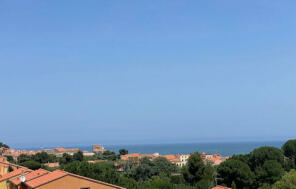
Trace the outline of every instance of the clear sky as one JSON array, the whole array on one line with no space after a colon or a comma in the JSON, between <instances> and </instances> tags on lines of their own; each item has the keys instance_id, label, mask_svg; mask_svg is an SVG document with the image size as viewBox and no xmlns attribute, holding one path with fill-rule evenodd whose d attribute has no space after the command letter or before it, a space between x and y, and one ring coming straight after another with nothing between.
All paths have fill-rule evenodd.
<instances>
[{"instance_id":1,"label":"clear sky","mask_svg":"<svg viewBox=\"0 0 296 189\"><path fill-rule=\"evenodd\" d=\"M261 140L285 140L296 136L296 27L295 0L280 1L262 0L239 1L235 0L187 0L149 0L145 1L113 0L64 1L58 0L27 1L0 0L0 140L14 146L64 145L69 144L75 145L96 143L109 144L124 144Z\"/></svg>"}]
</instances>

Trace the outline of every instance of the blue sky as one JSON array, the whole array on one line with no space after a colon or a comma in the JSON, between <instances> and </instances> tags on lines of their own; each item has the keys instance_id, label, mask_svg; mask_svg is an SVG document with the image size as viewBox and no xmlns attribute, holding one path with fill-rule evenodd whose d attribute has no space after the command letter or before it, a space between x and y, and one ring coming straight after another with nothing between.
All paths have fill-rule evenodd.
<instances>
[{"instance_id":1,"label":"blue sky","mask_svg":"<svg viewBox=\"0 0 296 189\"><path fill-rule=\"evenodd\" d=\"M167 143L186 142L265 140L285 140L296 136L296 52L296 17L295 10L296 2L292 0L282 1L259 0L239 1L235 0L187 1L180 0L118 1L80 1L68 0L22 1L0 0L0 121L1 135L0 140L17 147L49 145L75 145L96 143L113 144Z\"/></svg>"}]
</instances>

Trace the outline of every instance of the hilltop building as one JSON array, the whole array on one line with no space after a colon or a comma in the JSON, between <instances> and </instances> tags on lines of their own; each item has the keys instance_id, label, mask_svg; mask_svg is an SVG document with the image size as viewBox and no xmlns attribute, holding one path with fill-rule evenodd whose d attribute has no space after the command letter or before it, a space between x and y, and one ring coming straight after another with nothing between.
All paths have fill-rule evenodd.
<instances>
[{"instance_id":1,"label":"hilltop building","mask_svg":"<svg viewBox=\"0 0 296 189\"><path fill-rule=\"evenodd\" d=\"M92 148L94 153L103 153L105 150L103 146L101 145L93 145L93 147Z\"/></svg>"},{"instance_id":2,"label":"hilltop building","mask_svg":"<svg viewBox=\"0 0 296 189\"><path fill-rule=\"evenodd\" d=\"M75 148L68 148L70 149L63 148L59 147L61 148L48 149L42 150L45 152L49 154L52 154L57 156L58 157L62 157L64 153L71 155L73 155L79 151L81 149Z\"/></svg>"}]
</instances>

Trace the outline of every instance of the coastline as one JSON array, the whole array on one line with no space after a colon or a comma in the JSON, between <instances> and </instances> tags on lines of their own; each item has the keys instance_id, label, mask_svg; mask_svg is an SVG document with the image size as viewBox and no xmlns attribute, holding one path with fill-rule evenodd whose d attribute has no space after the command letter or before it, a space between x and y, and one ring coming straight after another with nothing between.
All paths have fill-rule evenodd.
<instances>
[{"instance_id":1,"label":"coastline","mask_svg":"<svg viewBox=\"0 0 296 189\"><path fill-rule=\"evenodd\" d=\"M231 156L234 154L245 154L250 152L256 148L263 146L272 146L280 148L285 141L258 141L256 142L215 142L193 143L186 143L154 144L135 144L119 145L121 144L115 145L104 145L105 149L116 152L120 149L127 149L131 153L151 154L156 152L163 155L172 154L189 154L197 151L199 152L203 152L211 154L220 154L224 156ZM78 148L82 150L92 151L92 145L85 145L81 146L53 146L43 147L43 149L50 148L61 147L74 148ZM40 150L40 148L28 148L25 150Z\"/></svg>"}]
</instances>

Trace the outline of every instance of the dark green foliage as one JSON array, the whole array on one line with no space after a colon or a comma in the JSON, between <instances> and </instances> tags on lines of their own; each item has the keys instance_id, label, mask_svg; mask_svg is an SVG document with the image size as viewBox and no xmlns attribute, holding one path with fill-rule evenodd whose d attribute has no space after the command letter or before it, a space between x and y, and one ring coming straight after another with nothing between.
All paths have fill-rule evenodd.
<instances>
[{"instance_id":1,"label":"dark green foliage","mask_svg":"<svg viewBox=\"0 0 296 189\"><path fill-rule=\"evenodd\" d=\"M62 154L64 155L59 159L60 166L61 165L70 163L74 161L72 156L66 153Z\"/></svg>"},{"instance_id":2,"label":"dark green foliage","mask_svg":"<svg viewBox=\"0 0 296 189\"><path fill-rule=\"evenodd\" d=\"M176 184L185 184L185 181L183 176L181 175L173 175L170 177L171 183Z\"/></svg>"},{"instance_id":3,"label":"dark green foliage","mask_svg":"<svg viewBox=\"0 0 296 189\"><path fill-rule=\"evenodd\" d=\"M133 188L137 189L137 182L132 179L123 177L118 173L116 171L112 165L112 163L105 162L101 163L92 164L85 162L80 162L76 161L62 166L62 168L67 171L72 173L91 178L99 180L113 184L115 184L133 189Z\"/></svg>"},{"instance_id":4,"label":"dark green foliage","mask_svg":"<svg viewBox=\"0 0 296 189\"><path fill-rule=\"evenodd\" d=\"M79 150L78 152L73 155L73 160L76 161L83 161L84 157L82 151Z\"/></svg>"},{"instance_id":5,"label":"dark green foliage","mask_svg":"<svg viewBox=\"0 0 296 189\"><path fill-rule=\"evenodd\" d=\"M296 140L288 140L282 147L282 149L284 153L285 156L289 158L295 158L296 154Z\"/></svg>"},{"instance_id":6,"label":"dark green foliage","mask_svg":"<svg viewBox=\"0 0 296 189\"><path fill-rule=\"evenodd\" d=\"M128 154L128 150L124 149L120 149L119 151L119 155L124 155Z\"/></svg>"},{"instance_id":7,"label":"dark green foliage","mask_svg":"<svg viewBox=\"0 0 296 189\"><path fill-rule=\"evenodd\" d=\"M281 164L274 160L267 160L262 167L258 167L255 172L256 172L256 180L258 184L257 186L259 186L265 184L272 184L281 179L281 178L284 174L284 170L281 165Z\"/></svg>"},{"instance_id":8,"label":"dark green foliage","mask_svg":"<svg viewBox=\"0 0 296 189\"><path fill-rule=\"evenodd\" d=\"M26 161L20 164L23 166L33 170L37 170L37 169L41 168L41 164L38 162L32 160Z\"/></svg>"},{"instance_id":9,"label":"dark green foliage","mask_svg":"<svg viewBox=\"0 0 296 189\"><path fill-rule=\"evenodd\" d=\"M277 148L273 147L262 147L256 149L250 153L250 163L252 170L255 170L256 167L264 166L262 165L268 160L274 160L281 164L282 166L284 163L284 156L281 150Z\"/></svg>"},{"instance_id":10,"label":"dark green foliage","mask_svg":"<svg viewBox=\"0 0 296 189\"><path fill-rule=\"evenodd\" d=\"M275 183L272 187L272 189L295 189L296 187L296 172L295 170L291 170L291 171L283 176L281 180Z\"/></svg>"},{"instance_id":11,"label":"dark green foliage","mask_svg":"<svg viewBox=\"0 0 296 189\"><path fill-rule=\"evenodd\" d=\"M26 154L21 154L18 158L18 163L20 163L20 164L27 161L31 161L32 160L31 156L25 155Z\"/></svg>"},{"instance_id":12,"label":"dark green foliage","mask_svg":"<svg viewBox=\"0 0 296 189\"><path fill-rule=\"evenodd\" d=\"M188 160L187 165L182 169L182 173L184 178L186 182L192 185L199 187L207 185L209 186L212 185L215 174L215 171L213 167L209 165L205 165L199 153L196 152L192 154Z\"/></svg>"},{"instance_id":13,"label":"dark green foliage","mask_svg":"<svg viewBox=\"0 0 296 189\"><path fill-rule=\"evenodd\" d=\"M107 150L105 151L104 152L97 155L97 158L101 160L107 160L114 161L118 159L118 157L115 152L114 152Z\"/></svg>"},{"instance_id":14,"label":"dark green foliage","mask_svg":"<svg viewBox=\"0 0 296 189\"><path fill-rule=\"evenodd\" d=\"M236 189L236 185L234 181L233 181L231 185L231 189Z\"/></svg>"},{"instance_id":15,"label":"dark green foliage","mask_svg":"<svg viewBox=\"0 0 296 189\"><path fill-rule=\"evenodd\" d=\"M217 169L219 176L219 177L223 178L222 183L223 183L230 187L232 184L232 182L235 182L237 188L243 189L244 188L250 188L252 185L254 177L254 175L251 170L247 164L239 160L234 159L230 159L220 164Z\"/></svg>"},{"instance_id":16,"label":"dark green foliage","mask_svg":"<svg viewBox=\"0 0 296 189\"><path fill-rule=\"evenodd\" d=\"M13 169L10 165L8 168L8 172L12 172L13 170Z\"/></svg>"},{"instance_id":17,"label":"dark green foliage","mask_svg":"<svg viewBox=\"0 0 296 189\"><path fill-rule=\"evenodd\" d=\"M153 166L155 174L158 175L170 176L172 172L173 173L177 171L177 167L165 158L163 157L159 157L157 158L152 161L154 165Z\"/></svg>"},{"instance_id":18,"label":"dark green foliage","mask_svg":"<svg viewBox=\"0 0 296 189\"><path fill-rule=\"evenodd\" d=\"M58 160L58 159L55 155L49 154L45 152L41 152L39 153L38 153L32 156L31 159L42 164L46 163L50 163L57 162Z\"/></svg>"},{"instance_id":19,"label":"dark green foliage","mask_svg":"<svg viewBox=\"0 0 296 189\"><path fill-rule=\"evenodd\" d=\"M154 177L143 185L143 186L140 187L140 189L175 189L175 187L171 182L170 184L170 180L167 178L162 178L155 176L157 177Z\"/></svg>"},{"instance_id":20,"label":"dark green foliage","mask_svg":"<svg viewBox=\"0 0 296 189\"><path fill-rule=\"evenodd\" d=\"M290 171L290 170L295 168L295 159L293 158L285 158L284 162L284 166L283 166L286 171Z\"/></svg>"},{"instance_id":21,"label":"dark green foliage","mask_svg":"<svg viewBox=\"0 0 296 189\"><path fill-rule=\"evenodd\" d=\"M239 160L249 165L250 167L249 162L250 164L250 154L241 154L237 155L234 155L230 158L232 159Z\"/></svg>"},{"instance_id":22,"label":"dark green foliage","mask_svg":"<svg viewBox=\"0 0 296 189\"><path fill-rule=\"evenodd\" d=\"M1 142L0 143L0 149L1 147L5 148L9 148L9 146Z\"/></svg>"},{"instance_id":23,"label":"dark green foliage","mask_svg":"<svg viewBox=\"0 0 296 189\"><path fill-rule=\"evenodd\" d=\"M12 163L16 163L15 162L12 156L5 156L8 162Z\"/></svg>"}]
</instances>

